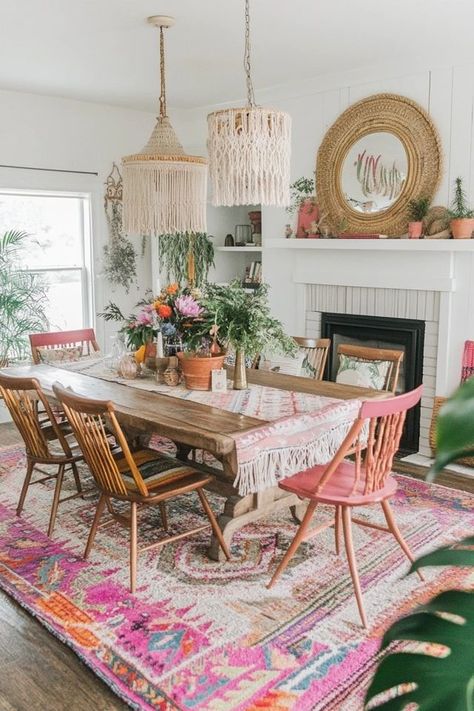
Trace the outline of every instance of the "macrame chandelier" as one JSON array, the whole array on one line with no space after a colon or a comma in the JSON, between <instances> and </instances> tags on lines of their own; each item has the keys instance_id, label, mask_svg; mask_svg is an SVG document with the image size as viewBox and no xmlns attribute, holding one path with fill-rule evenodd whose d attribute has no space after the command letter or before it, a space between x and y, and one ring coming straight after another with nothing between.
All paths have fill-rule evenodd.
<instances>
[{"instance_id":1,"label":"macrame chandelier","mask_svg":"<svg viewBox=\"0 0 474 711\"><path fill-rule=\"evenodd\" d=\"M212 204L216 206L249 205L264 205L287 206L289 202L291 134L291 117L286 113L256 106L251 74L250 53L250 25L249 0L245 0L245 44L244 67L246 75L248 105L243 108L224 109L208 115L208 144L210 176L213 190Z\"/></svg>"},{"instance_id":2,"label":"macrame chandelier","mask_svg":"<svg viewBox=\"0 0 474 711\"><path fill-rule=\"evenodd\" d=\"M186 155L167 116L165 74L164 29L171 27L174 23L173 18L166 16L152 16L147 21L160 30L160 61L161 91L159 101L159 114L156 125L148 142L140 153L127 156L122 159L123 171L123 221L125 233L151 235L206 232L207 166L207 160L201 157Z\"/></svg>"}]
</instances>

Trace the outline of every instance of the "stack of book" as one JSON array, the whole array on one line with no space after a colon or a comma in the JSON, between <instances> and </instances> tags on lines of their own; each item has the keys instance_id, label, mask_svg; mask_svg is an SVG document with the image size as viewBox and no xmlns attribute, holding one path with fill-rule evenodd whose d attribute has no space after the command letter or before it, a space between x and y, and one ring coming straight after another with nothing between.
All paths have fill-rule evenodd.
<instances>
[{"instance_id":1,"label":"stack of book","mask_svg":"<svg viewBox=\"0 0 474 711\"><path fill-rule=\"evenodd\" d=\"M262 265L260 261L253 261L247 266L246 266L244 279L243 281L243 285L250 288L255 287L261 284L262 278Z\"/></svg>"}]
</instances>

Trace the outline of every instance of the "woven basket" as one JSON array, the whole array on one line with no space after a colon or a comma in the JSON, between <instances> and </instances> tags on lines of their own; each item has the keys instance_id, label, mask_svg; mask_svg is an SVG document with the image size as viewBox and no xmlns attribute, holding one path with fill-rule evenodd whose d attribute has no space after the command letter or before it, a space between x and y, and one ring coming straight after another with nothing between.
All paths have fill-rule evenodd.
<instances>
[{"instance_id":1,"label":"woven basket","mask_svg":"<svg viewBox=\"0 0 474 711\"><path fill-rule=\"evenodd\" d=\"M436 453L436 422L440 408L447 399L446 397L434 397L434 404L433 408L429 434L429 443L433 457ZM457 460L455 462L461 465L474 468L474 457L464 457Z\"/></svg>"}]
</instances>

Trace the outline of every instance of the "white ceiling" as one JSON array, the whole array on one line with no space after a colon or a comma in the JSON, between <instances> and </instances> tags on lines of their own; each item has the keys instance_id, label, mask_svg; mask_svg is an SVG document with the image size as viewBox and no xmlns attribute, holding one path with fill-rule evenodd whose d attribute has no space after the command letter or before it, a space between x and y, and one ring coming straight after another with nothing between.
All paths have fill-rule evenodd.
<instances>
[{"instance_id":1,"label":"white ceiling","mask_svg":"<svg viewBox=\"0 0 474 711\"><path fill-rule=\"evenodd\" d=\"M214 104L240 99L245 92L242 66L243 34L243 0L0 0L0 88L94 101L155 111L158 91L158 34L145 23L146 16L153 14L172 14L177 23L167 34L168 104L184 108ZM472 36L474 17L474 0L251 0L254 82L257 90L329 73L401 61L412 60L414 65L436 66L474 61L474 43Z\"/></svg>"}]
</instances>

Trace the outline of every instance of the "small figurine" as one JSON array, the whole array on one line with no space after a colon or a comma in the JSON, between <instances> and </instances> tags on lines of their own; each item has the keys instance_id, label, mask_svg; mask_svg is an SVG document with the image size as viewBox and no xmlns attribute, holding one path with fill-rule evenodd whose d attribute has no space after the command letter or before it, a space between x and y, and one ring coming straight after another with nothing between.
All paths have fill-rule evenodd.
<instances>
[{"instance_id":1,"label":"small figurine","mask_svg":"<svg viewBox=\"0 0 474 711\"><path fill-rule=\"evenodd\" d=\"M293 234L293 229L292 229L290 224L286 224L285 231L285 237L287 238L291 238Z\"/></svg>"}]
</instances>

